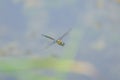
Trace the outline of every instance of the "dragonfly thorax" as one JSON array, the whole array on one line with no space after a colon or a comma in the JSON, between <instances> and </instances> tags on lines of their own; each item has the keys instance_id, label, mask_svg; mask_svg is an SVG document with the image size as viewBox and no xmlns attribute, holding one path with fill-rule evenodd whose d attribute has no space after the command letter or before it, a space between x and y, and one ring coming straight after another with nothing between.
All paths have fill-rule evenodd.
<instances>
[{"instance_id":1,"label":"dragonfly thorax","mask_svg":"<svg viewBox=\"0 0 120 80\"><path fill-rule=\"evenodd\" d=\"M61 40L56 40L56 43L59 45L64 46L64 42Z\"/></svg>"}]
</instances>

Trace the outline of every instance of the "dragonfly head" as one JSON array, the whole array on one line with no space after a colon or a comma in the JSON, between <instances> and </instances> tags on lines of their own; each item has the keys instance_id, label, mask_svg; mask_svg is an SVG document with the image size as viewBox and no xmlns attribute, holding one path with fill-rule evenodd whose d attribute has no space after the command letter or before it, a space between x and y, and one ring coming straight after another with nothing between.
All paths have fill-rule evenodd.
<instances>
[{"instance_id":1,"label":"dragonfly head","mask_svg":"<svg viewBox=\"0 0 120 80\"><path fill-rule=\"evenodd\" d=\"M66 44L63 42L62 41L61 46L64 46Z\"/></svg>"}]
</instances>

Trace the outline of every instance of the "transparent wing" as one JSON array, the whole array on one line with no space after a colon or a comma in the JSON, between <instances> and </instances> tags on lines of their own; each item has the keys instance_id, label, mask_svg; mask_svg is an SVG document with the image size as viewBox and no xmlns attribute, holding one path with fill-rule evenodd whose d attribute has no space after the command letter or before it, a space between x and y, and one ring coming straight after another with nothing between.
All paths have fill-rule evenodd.
<instances>
[{"instance_id":1,"label":"transparent wing","mask_svg":"<svg viewBox=\"0 0 120 80\"><path fill-rule=\"evenodd\" d=\"M59 38L58 39L60 40L64 38L72 29L71 27L70 29Z\"/></svg>"},{"instance_id":2,"label":"transparent wing","mask_svg":"<svg viewBox=\"0 0 120 80\"><path fill-rule=\"evenodd\" d=\"M41 34L43 36L52 40L56 40L55 39L47 35Z\"/></svg>"},{"instance_id":3,"label":"transparent wing","mask_svg":"<svg viewBox=\"0 0 120 80\"><path fill-rule=\"evenodd\" d=\"M47 49L56 43L55 39L54 41L46 46L45 49Z\"/></svg>"}]
</instances>

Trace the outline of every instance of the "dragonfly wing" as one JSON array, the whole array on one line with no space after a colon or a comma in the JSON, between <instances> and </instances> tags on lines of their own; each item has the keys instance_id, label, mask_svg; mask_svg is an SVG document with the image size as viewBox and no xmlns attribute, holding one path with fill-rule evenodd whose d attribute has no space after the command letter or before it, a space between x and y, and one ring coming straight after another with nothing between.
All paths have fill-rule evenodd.
<instances>
[{"instance_id":1,"label":"dragonfly wing","mask_svg":"<svg viewBox=\"0 0 120 80\"><path fill-rule=\"evenodd\" d=\"M55 39L47 35L42 34L42 36L43 36L52 40L56 40Z\"/></svg>"},{"instance_id":2,"label":"dragonfly wing","mask_svg":"<svg viewBox=\"0 0 120 80\"><path fill-rule=\"evenodd\" d=\"M59 38L58 39L60 40L64 38L72 29L71 27L70 29Z\"/></svg>"},{"instance_id":3,"label":"dragonfly wing","mask_svg":"<svg viewBox=\"0 0 120 80\"><path fill-rule=\"evenodd\" d=\"M45 49L47 49L56 43L55 39L53 42L47 45Z\"/></svg>"}]
</instances>

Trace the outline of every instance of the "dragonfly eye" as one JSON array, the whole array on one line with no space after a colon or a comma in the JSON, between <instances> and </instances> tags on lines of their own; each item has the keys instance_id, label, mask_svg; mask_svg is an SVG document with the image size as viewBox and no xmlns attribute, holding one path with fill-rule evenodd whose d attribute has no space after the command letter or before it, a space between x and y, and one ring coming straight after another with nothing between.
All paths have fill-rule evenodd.
<instances>
[{"instance_id":1,"label":"dragonfly eye","mask_svg":"<svg viewBox=\"0 0 120 80\"><path fill-rule=\"evenodd\" d=\"M62 42L62 46L64 46L66 44Z\"/></svg>"}]
</instances>

